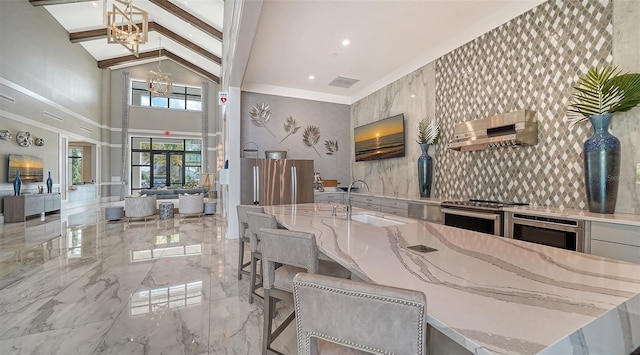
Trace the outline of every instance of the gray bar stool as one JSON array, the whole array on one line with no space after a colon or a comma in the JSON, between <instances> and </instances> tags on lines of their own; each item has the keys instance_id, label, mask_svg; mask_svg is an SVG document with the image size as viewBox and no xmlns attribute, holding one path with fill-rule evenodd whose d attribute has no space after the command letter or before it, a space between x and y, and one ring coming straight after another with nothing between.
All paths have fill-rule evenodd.
<instances>
[{"instance_id":1,"label":"gray bar stool","mask_svg":"<svg viewBox=\"0 0 640 355\"><path fill-rule=\"evenodd\" d=\"M426 298L423 292L365 283L313 274L298 273L293 280L293 292L295 305L298 348L298 355L362 353L385 354L427 354L427 331ZM350 348L356 351L349 352Z\"/></svg>"},{"instance_id":2,"label":"gray bar stool","mask_svg":"<svg viewBox=\"0 0 640 355\"><path fill-rule=\"evenodd\" d=\"M242 280L242 274L250 274L250 272L243 270L252 263L250 262L244 263L244 249L245 243L250 243L249 229L248 224L248 219L246 213L249 212L264 213L263 207L254 205L237 205L238 228L239 236L239 245L238 268L238 272L237 276L238 280Z\"/></svg>"},{"instance_id":3,"label":"gray bar stool","mask_svg":"<svg viewBox=\"0 0 640 355\"><path fill-rule=\"evenodd\" d=\"M254 295L263 298L254 291L262 286L262 278L263 272L260 270L261 280L257 283L257 277L258 269L257 265L260 260L261 263L262 255L261 256L262 250L260 241L258 235L260 228L266 228L275 229L278 227L276 218L272 215L263 213L247 212L251 253L250 285L249 294L249 304L253 303L254 299Z\"/></svg>"},{"instance_id":4,"label":"gray bar stool","mask_svg":"<svg viewBox=\"0 0 640 355\"><path fill-rule=\"evenodd\" d=\"M316 273L343 278L350 278L350 272L335 262L318 259L318 248L314 234L280 229L270 229L262 228L259 232L260 243L262 244L263 281L264 292L263 313L264 322L262 354L281 354L270 347L272 343L292 321L295 317L295 311L287 317L277 329L272 330L273 318L276 300L281 300L293 304L293 277L299 273ZM282 265L276 269L276 264Z\"/></svg>"}]
</instances>

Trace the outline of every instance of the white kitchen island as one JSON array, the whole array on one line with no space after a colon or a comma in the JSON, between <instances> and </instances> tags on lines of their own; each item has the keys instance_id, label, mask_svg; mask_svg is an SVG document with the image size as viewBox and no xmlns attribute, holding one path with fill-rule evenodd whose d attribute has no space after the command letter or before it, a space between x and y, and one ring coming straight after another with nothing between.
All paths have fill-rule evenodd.
<instances>
[{"instance_id":1,"label":"white kitchen island","mask_svg":"<svg viewBox=\"0 0 640 355\"><path fill-rule=\"evenodd\" d=\"M350 270L359 277L369 282L423 291L426 295L429 324L471 352L478 354L628 354L640 346L640 265L578 253L396 216L383 217L406 223L382 227L346 220L346 214L340 207L336 217L332 216L333 205L324 204L265 206L265 211L276 216L279 223L289 229L315 233L321 251ZM421 253L406 248L420 243L438 251ZM376 212L354 209L354 215L361 213L376 214Z\"/></svg>"}]
</instances>

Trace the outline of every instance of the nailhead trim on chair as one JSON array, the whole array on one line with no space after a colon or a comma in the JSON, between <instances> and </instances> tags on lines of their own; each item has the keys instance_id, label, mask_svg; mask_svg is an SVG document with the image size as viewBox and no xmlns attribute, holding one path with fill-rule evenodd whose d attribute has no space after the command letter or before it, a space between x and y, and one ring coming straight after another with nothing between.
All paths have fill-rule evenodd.
<instances>
[{"instance_id":1,"label":"nailhead trim on chair","mask_svg":"<svg viewBox=\"0 0 640 355\"><path fill-rule=\"evenodd\" d=\"M406 301L402 300L375 295L365 294L357 292L342 290L305 282L294 282L295 304L297 327L301 327L300 323L301 321L299 299L298 285L305 287L318 289L345 295L378 300L405 305L411 307L417 308L419 312L417 330L418 337L417 341L418 349L418 354L421 354L424 346L421 335L423 332L423 323L425 310L423 305L419 303ZM370 352L387 355L393 355L392 353L371 347L359 345L352 342L341 340L328 335L315 332L308 332L304 335L305 351L305 355L308 355L310 347L309 344L311 335L312 336L337 343L350 346L360 350L364 350ZM303 340L303 335L298 334L298 341Z\"/></svg>"}]
</instances>

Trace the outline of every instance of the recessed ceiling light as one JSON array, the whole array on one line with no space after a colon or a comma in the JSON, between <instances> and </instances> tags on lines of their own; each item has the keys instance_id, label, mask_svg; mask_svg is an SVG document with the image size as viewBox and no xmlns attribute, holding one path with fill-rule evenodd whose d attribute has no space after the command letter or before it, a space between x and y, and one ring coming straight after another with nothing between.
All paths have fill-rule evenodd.
<instances>
[{"instance_id":1,"label":"recessed ceiling light","mask_svg":"<svg viewBox=\"0 0 640 355\"><path fill-rule=\"evenodd\" d=\"M315 76L314 75L310 75L309 74L308 79L313 80L315 79Z\"/></svg>"},{"instance_id":2,"label":"recessed ceiling light","mask_svg":"<svg viewBox=\"0 0 640 355\"><path fill-rule=\"evenodd\" d=\"M98 7L96 6L98 5L96 1L93 1L92 4L94 7Z\"/></svg>"},{"instance_id":3,"label":"recessed ceiling light","mask_svg":"<svg viewBox=\"0 0 640 355\"><path fill-rule=\"evenodd\" d=\"M190 33L189 36L192 37L194 36Z\"/></svg>"},{"instance_id":4,"label":"recessed ceiling light","mask_svg":"<svg viewBox=\"0 0 640 355\"><path fill-rule=\"evenodd\" d=\"M410 97L410 98L414 98L417 96L415 94L411 94Z\"/></svg>"},{"instance_id":5,"label":"recessed ceiling light","mask_svg":"<svg viewBox=\"0 0 640 355\"><path fill-rule=\"evenodd\" d=\"M350 43L349 39L343 39L341 43L344 46L348 46Z\"/></svg>"}]
</instances>

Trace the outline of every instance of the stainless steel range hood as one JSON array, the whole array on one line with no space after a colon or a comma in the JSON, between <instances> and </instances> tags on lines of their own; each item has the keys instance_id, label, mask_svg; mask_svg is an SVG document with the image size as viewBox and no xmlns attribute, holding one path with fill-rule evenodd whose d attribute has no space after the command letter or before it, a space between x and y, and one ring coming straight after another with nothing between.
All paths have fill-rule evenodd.
<instances>
[{"instance_id":1,"label":"stainless steel range hood","mask_svg":"<svg viewBox=\"0 0 640 355\"><path fill-rule=\"evenodd\" d=\"M533 145L537 144L537 129L536 112L528 110L520 110L509 113L497 115L487 118L464 122L455 126L454 131L454 140L447 144L447 148L462 151L469 151L526 145Z\"/></svg>"}]
</instances>

